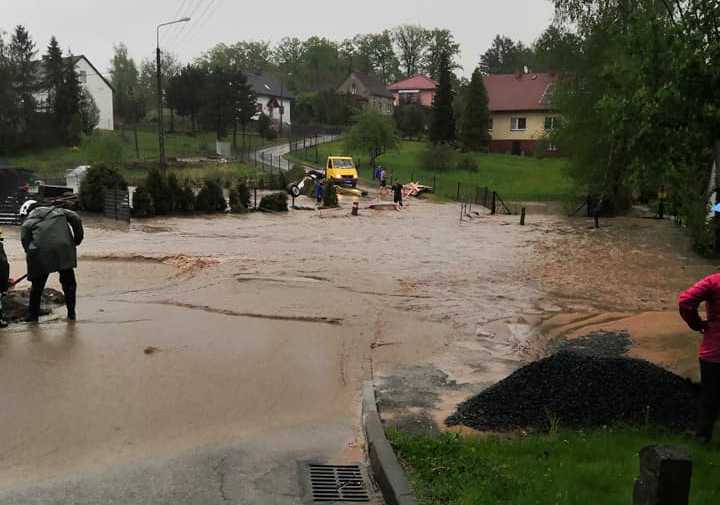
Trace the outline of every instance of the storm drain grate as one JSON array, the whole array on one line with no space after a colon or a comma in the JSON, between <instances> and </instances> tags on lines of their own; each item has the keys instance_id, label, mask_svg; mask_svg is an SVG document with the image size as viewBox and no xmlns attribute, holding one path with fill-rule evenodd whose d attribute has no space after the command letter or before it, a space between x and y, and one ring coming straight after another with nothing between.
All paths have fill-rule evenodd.
<instances>
[{"instance_id":1,"label":"storm drain grate","mask_svg":"<svg viewBox=\"0 0 720 505\"><path fill-rule=\"evenodd\" d=\"M309 469L314 502L369 502L369 495L359 465L326 465L310 464Z\"/></svg>"}]
</instances>

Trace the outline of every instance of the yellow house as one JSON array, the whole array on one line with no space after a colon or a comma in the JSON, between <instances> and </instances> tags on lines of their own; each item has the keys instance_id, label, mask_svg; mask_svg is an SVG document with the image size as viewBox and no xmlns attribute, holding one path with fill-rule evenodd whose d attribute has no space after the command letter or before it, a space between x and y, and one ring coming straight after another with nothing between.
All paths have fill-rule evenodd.
<instances>
[{"instance_id":1,"label":"yellow house","mask_svg":"<svg viewBox=\"0 0 720 505\"><path fill-rule=\"evenodd\" d=\"M538 142L559 125L560 116L551 106L552 89L556 81L555 74L520 73L522 74L494 74L485 77L485 84L488 95L491 118L491 137L490 152L517 154L533 154L538 147ZM557 148L550 143L544 142L541 146L550 154L558 154Z\"/></svg>"}]
</instances>

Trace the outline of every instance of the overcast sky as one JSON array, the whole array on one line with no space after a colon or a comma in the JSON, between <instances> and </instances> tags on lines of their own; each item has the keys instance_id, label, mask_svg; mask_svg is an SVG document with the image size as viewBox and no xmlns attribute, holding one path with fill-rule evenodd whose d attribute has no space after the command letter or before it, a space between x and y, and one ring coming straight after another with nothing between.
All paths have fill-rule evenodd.
<instances>
[{"instance_id":1,"label":"overcast sky","mask_svg":"<svg viewBox=\"0 0 720 505\"><path fill-rule=\"evenodd\" d=\"M184 16L192 16L192 21L182 28L169 26L162 33L161 45L175 53L187 63L217 42L231 43L240 40L266 40L276 42L285 36L307 37L315 34L339 41L359 33L377 32L404 23L420 24L427 27L448 28L453 32L462 49L461 61L466 75L470 74L495 35L499 33L530 44L552 20L552 3L548 0L278 0L270 1L208 0L0 0L0 29L10 32L17 23L26 26L43 53L51 35L55 35L64 49L71 49L74 54L84 54L104 73L108 68L114 44L124 42L136 60L153 56L155 45L155 26L159 23Z\"/></svg>"}]
</instances>

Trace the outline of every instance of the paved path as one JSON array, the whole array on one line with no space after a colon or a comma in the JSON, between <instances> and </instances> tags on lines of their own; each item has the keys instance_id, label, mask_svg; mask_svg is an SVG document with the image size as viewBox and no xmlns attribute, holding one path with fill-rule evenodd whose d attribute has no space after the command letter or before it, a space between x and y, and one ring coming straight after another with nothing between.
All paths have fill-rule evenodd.
<instances>
[{"instance_id":1,"label":"paved path","mask_svg":"<svg viewBox=\"0 0 720 505\"><path fill-rule=\"evenodd\" d=\"M290 152L290 144L286 143L262 149L251 154L252 158L271 166L278 167L278 158L281 170L288 171L291 167L291 163L283 157ZM331 142L337 139L338 135L322 135L317 137L317 144L321 144ZM316 137L308 137L305 144L308 148L315 145Z\"/></svg>"}]
</instances>

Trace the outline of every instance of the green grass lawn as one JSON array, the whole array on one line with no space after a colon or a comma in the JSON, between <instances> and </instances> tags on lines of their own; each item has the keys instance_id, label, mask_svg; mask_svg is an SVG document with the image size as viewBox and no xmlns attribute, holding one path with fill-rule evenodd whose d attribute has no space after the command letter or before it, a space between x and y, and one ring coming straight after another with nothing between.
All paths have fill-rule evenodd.
<instances>
[{"instance_id":1,"label":"green grass lawn","mask_svg":"<svg viewBox=\"0 0 720 505\"><path fill-rule=\"evenodd\" d=\"M388 435L404 466L408 469L411 482L421 505L473 505L480 504L517 505L611 505L632 503L633 483L639 472L639 450L648 445L661 444L675 444L689 446L693 462L693 478L690 504L697 505L720 503L720 449L718 445L703 447L694 444L687 437L628 429L600 431L590 433L562 432L557 434L516 439L489 438L481 439L448 434L433 437L406 434L391 430Z\"/></svg>"},{"instance_id":2,"label":"green grass lawn","mask_svg":"<svg viewBox=\"0 0 720 505\"><path fill-rule=\"evenodd\" d=\"M57 147L33 150L7 159L9 165L33 171L41 179L53 179L64 178L66 170L92 162L91 139L85 139L79 147ZM124 132L99 132L98 135L113 136L119 140L122 146L123 163L120 171L131 181L144 175L144 171L132 168L132 162L159 160L159 148L157 132L150 129L138 130L139 157L135 144L133 132L129 130ZM199 132L193 135L186 133L172 133L166 135L166 153L169 158L204 156L215 150L215 132ZM211 162L181 170L187 176L198 178L212 172L236 174L250 169L240 163L220 164ZM257 148L269 145L271 143L253 136L252 146Z\"/></svg>"},{"instance_id":3,"label":"green grass lawn","mask_svg":"<svg viewBox=\"0 0 720 505\"><path fill-rule=\"evenodd\" d=\"M566 163L564 159L542 159L496 154L474 154L480 167L477 172L453 170L435 173L421 167L420 155L425 147L425 143L402 141L397 150L392 150L379 158L379 162L385 166L389 176L404 182L413 180L432 185L435 181L437 196L454 199L457 195L457 182L461 183L464 192L474 196L475 186L486 186L497 192L504 201L543 201L562 200L570 193L571 183L565 172ZM346 155L342 141L319 146L320 164L329 155ZM361 163L361 176L368 181L372 178L368 164L368 155L353 153L355 160ZM296 153L292 159L301 160L302 153ZM315 151L311 148L308 153L314 158Z\"/></svg>"}]
</instances>

